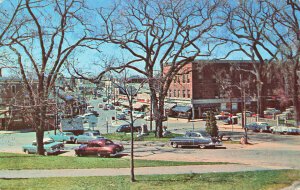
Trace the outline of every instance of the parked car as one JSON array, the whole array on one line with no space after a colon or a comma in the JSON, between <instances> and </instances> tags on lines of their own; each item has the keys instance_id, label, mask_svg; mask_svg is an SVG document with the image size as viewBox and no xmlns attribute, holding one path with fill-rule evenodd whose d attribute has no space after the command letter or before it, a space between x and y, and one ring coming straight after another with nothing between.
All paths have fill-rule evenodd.
<instances>
[{"instance_id":1,"label":"parked car","mask_svg":"<svg viewBox=\"0 0 300 190\"><path fill-rule=\"evenodd\" d=\"M115 106L112 104L106 104L105 106L110 110L115 110Z\"/></svg>"},{"instance_id":2,"label":"parked car","mask_svg":"<svg viewBox=\"0 0 300 190\"><path fill-rule=\"evenodd\" d=\"M237 124L238 122L238 116L234 116L230 117L222 121L226 124Z\"/></svg>"},{"instance_id":3,"label":"parked car","mask_svg":"<svg viewBox=\"0 0 300 190\"><path fill-rule=\"evenodd\" d=\"M133 117L138 118L144 118L145 114L144 112L137 111L133 111L133 115L132 113Z\"/></svg>"},{"instance_id":4,"label":"parked car","mask_svg":"<svg viewBox=\"0 0 300 190\"><path fill-rule=\"evenodd\" d=\"M129 124L123 124L125 125L120 125L116 130L116 132L131 132L131 130ZM135 133L136 132L137 132L141 130L141 126L134 126L133 128Z\"/></svg>"},{"instance_id":5,"label":"parked car","mask_svg":"<svg viewBox=\"0 0 300 190\"><path fill-rule=\"evenodd\" d=\"M107 97L103 97L102 101L103 99L103 103L104 102L108 101L108 98Z\"/></svg>"},{"instance_id":6,"label":"parked car","mask_svg":"<svg viewBox=\"0 0 300 190\"><path fill-rule=\"evenodd\" d=\"M216 119L219 120L223 120L227 119L230 115L230 113L228 112L221 112L220 114L216 115L215 116Z\"/></svg>"},{"instance_id":7,"label":"parked car","mask_svg":"<svg viewBox=\"0 0 300 190\"><path fill-rule=\"evenodd\" d=\"M222 146L222 142L216 139L211 137L207 132L203 131L187 131L184 136L180 137L177 137L170 139L170 143L173 148L177 148L180 146L192 146L202 148L220 146Z\"/></svg>"},{"instance_id":8,"label":"parked car","mask_svg":"<svg viewBox=\"0 0 300 190\"><path fill-rule=\"evenodd\" d=\"M122 109L122 107L120 106L115 106L115 110L117 111L121 111Z\"/></svg>"},{"instance_id":9,"label":"parked car","mask_svg":"<svg viewBox=\"0 0 300 190\"><path fill-rule=\"evenodd\" d=\"M105 137L100 136L98 132L84 132L82 135L78 135L76 139L73 141L77 144L81 143L84 144L82 143L87 143L92 140L101 139Z\"/></svg>"},{"instance_id":10,"label":"parked car","mask_svg":"<svg viewBox=\"0 0 300 190\"><path fill-rule=\"evenodd\" d=\"M274 108L268 108L264 111L264 115L274 115L275 114L276 115L281 113L281 111Z\"/></svg>"},{"instance_id":11,"label":"parked car","mask_svg":"<svg viewBox=\"0 0 300 190\"><path fill-rule=\"evenodd\" d=\"M245 130L251 130L255 132L270 132L270 129L271 127L268 123L264 122L253 122L255 123L246 124L245 128L247 129Z\"/></svg>"},{"instance_id":12,"label":"parked car","mask_svg":"<svg viewBox=\"0 0 300 190\"><path fill-rule=\"evenodd\" d=\"M98 108L103 108L103 104L99 103L98 106Z\"/></svg>"},{"instance_id":13,"label":"parked car","mask_svg":"<svg viewBox=\"0 0 300 190\"><path fill-rule=\"evenodd\" d=\"M69 142L74 143L75 137L75 135L71 132L61 132L57 133L55 136L55 134L49 135L49 139L50 138L57 142Z\"/></svg>"},{"instance_id":14,"label":"parked car","mask_svg":"<svg viewBox=\"0 0 300 190\"><path fill-rule=\"evenodd\" d=\"M124 113L120 113L116 115L117 120L126 120L126 115Z\"/></svg>"},{"instance_id":15,"label":"parked car","mask_svg":"<svg viewBox=\"0 0 300 190\"><path fill-rule=\"evenodd\" d=\"M89 113L91 113L97 117L99 117L99 113L98 112L93 110L94 111L89 111Z\"/></svg>"},{"instance_id":16,"label":"parked car","mask_svg":"<svg viewBox=\"0 0 300 190\"><path fill-rule=\"evenodd\" d=\"M53 154L57 154L62 150L64 149L64 144L60 142L56 142L52 139L48 138L44 138L43 142L44 144L44 154L47 155ZM23 152L24 152L28 154L36 154L37 152L37 142L35 141L33 141L32 144L24 145L22 147Z\"/></svg>"},{"instance_id":17,"label":"parked car","mask_svg":"<svg viewBox=\"0 0 300 190\"><path fill-rule=\"evenodd\" d=\"M126 114L130 114L131 110L130 112L130 109L126 108L123 108L122 111L122 113Z\"/></svg>"},{"instance_id":18,"label":"parked car","mask_svg":"<svg viewBox=\"0 0 300 190\"><path fill-rule=\"evenodd\" d=\"M255 113L250 111L245 111L246 118L247 117L253 117L251 116L255 115ZM242 114L243 113L237 113L236 116L239 116L237 117L241 118Z\"/></svg>"},{"instance_id":19,"label":"parked car","mask_svg":"<svg viewBox=\"0 0 300 190\"><path fill-rule=\"evenodd\" d=\"M270 131L274 134L276 133L288 135L289 134L299 135L300 133L300 129L295 127L281 126L274 126L270 128Z\"/></svg>"},{"instance_id":20,"label":"parked car","mask_svg":"<svg viewBox=\"0 0 300 190\"><path fill-rule=\"evenodd\" d=\"M108 139L103 138L101 139L93 140L88 142L87 145L82 145L79 147L75 149L75 155L79 156L90 155L96 155L100 157L114 156L121 153L124 149L123 145L119 144L116 144L112 141Z\"/></svg>"}]
</instances>

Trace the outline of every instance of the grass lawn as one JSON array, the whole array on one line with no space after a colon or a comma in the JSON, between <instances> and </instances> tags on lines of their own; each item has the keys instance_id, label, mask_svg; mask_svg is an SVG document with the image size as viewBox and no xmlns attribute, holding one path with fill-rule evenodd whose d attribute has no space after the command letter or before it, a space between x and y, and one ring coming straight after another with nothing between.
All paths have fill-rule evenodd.
<instances>
[{"instance_id":1,"label":"grass lawn","mask_svg":"<svg viewBox=\"0 0 300 190\"><path fill-rule=\"evenodd\" d=\"M78 169L101 168L130 168L130 160L121 158L109 158L87 157L77 157L55 156L43 156L22 154L8 153L0 153L0 170L9 169L7 170L36 169ZM167 161L145 160L135 160L135 167L144 167L167 166L194 165L206 165L225 164L229 164L224 162L185 162Z\"/></svg>"},{"instance_id":2,"label":"grass lawn","mask_svg":"<svg viewBox=\"0 0 300 190\"><path fill-rule=\"evenodd\" d=\"M150 132L149 135L141 137L136 137L137 135L137 133L134 134L134 140L137 141L152 141L167 142L171 139L169 138L173 138L177 136L182 136L182 134L179 134L171 133L171 135L167 137L160 138L156 138L154 132ZM126 141L130 141L131 140L131 136L130 133L111 133L113 134L108 134L102 135L105 137L109 139L116 140Z\"/></svg>"},{"instance_id":3,"label":"grass lawn","mask_svg":"<svg viewBox=\"0 0 300 190\"><path fill-rule=\"evenodd\" d=\"M278 170L276 171L261 171L247 172L225 173L194 174L176 175L163 175L141 176L136 176L137 182L130 183L130 176L104 177L71 177L67 178L63 177L57 178L42 178L20 179L0 179L0 189L69 189L88 189L119 190L149 190L202 190L200 189L209 190L276 190L290 185L295 181L300 179L300 170Z\"/></svg>"}]
</instances>

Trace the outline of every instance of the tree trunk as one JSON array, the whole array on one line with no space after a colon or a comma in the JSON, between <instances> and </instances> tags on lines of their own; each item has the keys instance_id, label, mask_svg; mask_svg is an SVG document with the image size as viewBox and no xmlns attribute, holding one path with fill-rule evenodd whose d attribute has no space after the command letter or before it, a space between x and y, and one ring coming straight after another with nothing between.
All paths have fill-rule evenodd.
<instances>
[{"instance_id":1,"label":"tree trunk","mask_svg":"<svg viewBox=\"0 0 300 190\"><path fill-rule=\"evenodd\" d=\"M134 132L133 128L134 124L133 113L132 113L133 111L132 102L133 101L129 100L130 108L130 122L131 138L131 142L130 159L130 168L131 182L135 182L134 165Z\"/></svg>"},{"instance_id":2,"label":"tree trunk","mask_svg":"<svg viewBox=\"0 0 300 190\"><path fill-rule=\"evenodd\" d=\"M45 125L46 115L47 105L45 103L41 103L43 104L39 110L39 113L36 113L37 118L38 122L38 125L36 129L36 137L37 141L38 153L40 155L44 155L44 142L43 144L44 134ZM45 101L40 101L43 102Z\"/></svg>"},{"instance_id":3,"label":"tree trunk","mask_svg":"<svg viewBox=\"0 0 300 190\"><path fill-rule=\"evenodd\" d=\"M293 102L295 115L294 116L295 122L298 128L299 126L300 128L300 105L298 93L299 93L298 79L297 72L298 67L299 63L298 60L293 70L292 82L293 88L293 92L292 90L293 96Z\"/></svg>"},{"instance_id":4,"label":"tree trunk","mask_svg":"<svg viewBox=\"0 0 300 190\"><path fill-rule=\"evenodd\" d=\"M266 98L264 97L266 96L265 89L265 85L263 81L262 81L260 76L258 77L257 78L257 86L256 84L257 92L257 113L260 117L264 117L265 101Z\"/></svg>"}]
</instances>

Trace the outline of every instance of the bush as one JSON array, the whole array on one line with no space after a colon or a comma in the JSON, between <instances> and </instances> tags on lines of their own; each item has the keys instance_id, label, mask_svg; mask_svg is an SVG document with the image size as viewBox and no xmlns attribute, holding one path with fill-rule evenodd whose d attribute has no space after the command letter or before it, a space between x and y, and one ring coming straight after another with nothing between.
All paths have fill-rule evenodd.
<instances>
[{"instance_id":1,"label":"bush","mask_svg":"<svg viewBox=\"0 0 300 190\"><path fill-rule=\"evenodd\" d=\"M206 132L210 134L213 137L217 137L218 135L218 128L215 116L213 112L211 111L209 111L207 116L206 119Z\"/></svg>"}]
</instances>

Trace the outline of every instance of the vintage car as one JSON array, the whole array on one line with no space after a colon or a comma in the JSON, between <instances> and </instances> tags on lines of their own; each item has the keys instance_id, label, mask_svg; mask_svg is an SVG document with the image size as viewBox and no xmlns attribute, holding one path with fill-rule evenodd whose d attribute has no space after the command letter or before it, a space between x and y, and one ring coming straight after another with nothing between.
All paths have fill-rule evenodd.
<instances>
[{"instance_id":1,"label":"vintage car","mask_svg":"<svg viewBox=\"0 0 300 190\"><path fill-rule=\"evenodd\" d=\"M126 120L126 115L124 113L120 113L116 115L116 119L119 120Z\"/></svg>"},{"instance_id":2,"label":"vintage car","mask_svg":"<svg viewBox=\"0 0 300 190\"><path fill-rule=\"evenodd\" d=\"M75 135L71 132L60 132L56 134L49 135L49 138L55 140L53 141L61 142L66 143L64 142L69 142L74 143L75 137Z\"/></svg>"},{"instance_id":3,"label":"vintage car","mask_svg":"<svg viewBox=\"0 0 300 190\"><path fill-rule=\"evenodd\" d=\"M101 139L105 137L100 136L99 132L85 132L81 135L78 135L74 141L75 144L86 143L87 143L92 140Z\"/></svg>"},{"instance_id":4,"label":"vintage car","mask_svg":"<svg viewBox=\"0 0 300 190\"><path fill-rule=\"evenodd\" d=\"M229 112L222 112L219 114L215 115L216 120L224 120L228 118L229 118L230 114Z\"/></svg>"},{"instance_id":5,"label":"vintage car","mask_svg":"<svg viewBox=\"0 0 300 190\"><path fill-rule=\"evenodd\" d=\"M293 127L283 126L273 126L275 127L271 127L270 130L273 134L279 133L277 134L283 134L287 135L290 134L299 135L300 133L300 128Z\"/></svg>"},{"instance_id":6,"label":"vintage car","mask_svg":"<svg viewBox=\"0 0 300 190\"><path fill-rule=\"evenodd\" d=\"M116 130L116 132L123 132L127 133L131 132L131 130L129 124L123 124L125 125L120 125ZM134 126L133 129L134 132L137 132L141 130L141 126Z\"/></svg>"},{"instance_id":7,"label":"vintage car","mask_svg":"<svg viewBox=\"0 0 300 190\"><path fill-rule=\"evenodd\" d=\"M144 118L145 114L144 112L137 111L133 111L132 115L134 116L132 117L139 118Z\"/></svg>"},{"instance_id":8,"label":"vintage car","mask_svg":"<svg viewBox=\"0 0 300 190\"><path fill-rule=\"evenodd\" d=\"M77 156L92 155L96 155L100 157L116 156L116 155L121 153L124 149L123 145L113 143L111 140L103 138L101 139L99 139L88 142L88 144L86 145L82 145L75 149L75 155Z\"/></svg>"},{"instance_id":9,"label":"vintage car","mask_svg":"<svg viewBox=\"0 0 300 190\"><path fill-rule=\"evenodd\" d=\"M52 139L48 138L44 138L43 142L44 144L44 154L47 155L53 154L57 154L62 150L64 149L64 144L60 142L56 142ZM37 153L37 142L35 141L33 141L32 144L24 145L22 147L23 152L24 152L28 154L32 153L33 154Z\"/></svg>"},{"instance_id":10,"label":"vintage car","mask_svg":"<svg viewBox=\"0 0 300 190\"><path fill-rule=\"evenodd\" d=\"M268 123L264 122L253 122L255 123L246 124L245 129L247 130L251 130L255 132L271 132L270 129L271 127Z\"/></svg>"},{"instance_id":11,"label":"vintage car","mask_svg":"<svg viewBox=\"0 0 300 190\"><path fill-rule=\"evenodd\" d=\"M192 146L202 148L210 147L214 148L216 146L222 146L222 142L217 139L211 137L207 132L203 131L187 131L184 136L181 136L170 139L170 143L173 148L176 148L180 146Z\"/></svg>"}]
</instances>

